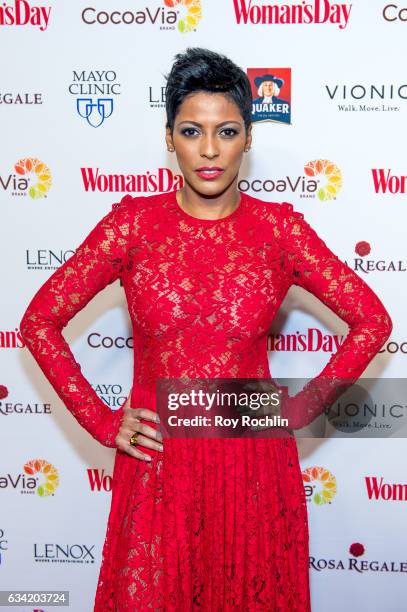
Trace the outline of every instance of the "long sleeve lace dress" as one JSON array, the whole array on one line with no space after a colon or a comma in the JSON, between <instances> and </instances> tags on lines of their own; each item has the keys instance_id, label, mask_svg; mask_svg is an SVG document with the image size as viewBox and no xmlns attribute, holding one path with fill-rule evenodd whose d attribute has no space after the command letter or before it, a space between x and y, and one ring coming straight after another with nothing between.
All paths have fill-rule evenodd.
<instances>
[{"instance_id":1,"label":"long sleeve lace dress","mask_svg":"<svg viewBox=\"0 0 407 612\"><path fill-rule=\"evenodd\" d=\"M125 196L101 219L69 259L38 290L24 313L20 328L27 347L64 404L83 427L103 445L114 448L124 409L112 412L88 383L62 334L63 327L104 287L120 278L124 289L134 337L134 367L131 406L156 409L155 383L158 378L270 378L266 334L290 286L296 284L313 293L348 324L350 332L320 374L282 406L294 430L311 422L343 388L342 380L356 381L382 346L393 328L389 314L373 290L331 251L291 203L268 203L241 192L240 204L229 216L214 220L194 218L179 206L174 192L143 197ZM153 457L149 464L116 449L110 513L93 611L242 611L310 612L310 599L308 570L309 540L306 503L295 436L164 439L164 453L139 447Z\"/></svg>"}]
</instances>

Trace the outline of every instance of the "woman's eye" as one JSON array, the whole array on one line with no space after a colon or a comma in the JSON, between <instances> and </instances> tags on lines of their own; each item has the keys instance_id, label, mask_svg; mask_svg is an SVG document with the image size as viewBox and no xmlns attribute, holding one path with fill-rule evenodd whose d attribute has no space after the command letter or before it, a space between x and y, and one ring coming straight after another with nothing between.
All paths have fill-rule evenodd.
<instances>
[{"instance_id":1,"label":"woman's eye","mask_svg":"<svg viewBox=\"0 0 407 612\"><path fill-rule=\"evenodd\" d=\"M187 132L196 131L195 128L186 128L182 130L182 134L189 136L189 134L187 134Z\"/></svg>"},{"instance_id":2,"label":"woman's eye","mask_svg":"<svg viewBox=\"0 0 407 612\"><path fill-rule=\"evenodd\" d=\"M229 133L225 135L228 137L232 137L239 132L232 128L224 128L221 133L227 132ZM190 133L196 132L196 128L184 128L181 133L187 136L194 135Z\"/></svg>"}]
</instances>

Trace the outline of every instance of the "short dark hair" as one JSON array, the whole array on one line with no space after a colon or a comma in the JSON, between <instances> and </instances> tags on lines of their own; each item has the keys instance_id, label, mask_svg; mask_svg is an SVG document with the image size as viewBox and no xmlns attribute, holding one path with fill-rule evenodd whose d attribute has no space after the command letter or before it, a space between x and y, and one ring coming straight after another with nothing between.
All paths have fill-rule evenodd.
<instances>
[{"instance_id":1,"label":"short dark hair","mask_svg":"<svg viewBox=\"0 0 407 612\"><path fill-rule=\"evenodd\" d=\"M247 131L252 122L252 95L250 82L245 72L226 56L205 48L197 47L188 47L184 53L177 53L171 69L168 75L164 75L167 81L166 86L166 111L167 117L166 128L170 128L171 134L173 133L175 118L181 104L186 96L200 91L222 93L232 101L236 103L240 110Z\"/></svg>"}]
</instances>

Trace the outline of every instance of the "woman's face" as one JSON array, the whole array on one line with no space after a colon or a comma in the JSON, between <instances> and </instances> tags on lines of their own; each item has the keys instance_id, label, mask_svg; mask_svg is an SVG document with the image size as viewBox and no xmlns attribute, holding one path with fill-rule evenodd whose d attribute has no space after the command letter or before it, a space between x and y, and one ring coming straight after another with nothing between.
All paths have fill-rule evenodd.
<instances>
[{"instance_id":1,"label":"woman's face","mask_svg":"<svg viewBox=\"0 0 407 612\"><path fill-rule=\"evenodd\" d=\"M216 195L223 192L235 181L236 186L239 170L245 150L251 147L251 127L246 137L244 121L236 104L221 93L198 92L186 97L180 106L175 119L173 137L167 127L166 141L169 148L174 148L176 153L179 166L185 180L194 191L207 196ZM221 169L222 171L216 174L202 172L198 174L199 169L204 167Z\"/></svg>"}]
</instances>

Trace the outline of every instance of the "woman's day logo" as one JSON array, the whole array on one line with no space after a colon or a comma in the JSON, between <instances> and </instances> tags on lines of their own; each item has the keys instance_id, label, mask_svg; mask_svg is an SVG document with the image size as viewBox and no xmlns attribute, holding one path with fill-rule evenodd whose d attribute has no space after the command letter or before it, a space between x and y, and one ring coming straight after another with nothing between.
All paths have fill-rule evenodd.
<instances>
[{"instance_id":1,"label":"woman's day logo","mask_svg":"<svg viewBox=\"0 0 407 612\"><path fill-rule=\"evenodd\" d=\"M182 33L188 33L194 31L202 17L201 8L201 0L164 0L165 6L171 8L178 8L182 7L187 13L178 20L178 30Z\"/></svg>"},{"instance_id":2,"label":"woman's day logo","mask_svg":"<svg viewBox=\"0 0 407 612\"><path fill-rule=\"evenodd\" d=\"M291 68L247 68L247 75L251 84L252 94L252 122L265 121L270 121L287 124L291 124Z\"/></svg>"},{"instance_id":3,"label":"woman's day logo","mask_svg":"<svg viewBox=\"0 0 407 612\"><path fill-rule=\"evenodd\" d=\"M0 26L23 26L30 25L38 28L42 31L46 30L48 26L51 12L51 7L41 6L33 6L26 0L14 0L14 2L9 4L2 2L2 6L0 6Z\"/></svg>"},{"instance_id":4,"label":"woman's day logo","mask_svg":"<svg viewBox=\"0 0 407 612\"><path fill-rule=\"evenodd\" d=\"M36 199L45 197L52 184L52 179L49 167L39 159L30 157L21 159L14 166L17 175L21 177L32 174L35 178L35 184L28 187L28 183L27 178L24 178L24 185L19 184L18 190L24 190L28 188L28 193L31 198Z\"/></svg>"},{"instance_id":5,"label":"woman's day logo","mask_svg":"<svg viewBox=\"0 0 407 612\"><path fill-rule=\"evenodd\" d=\"M306 469L302 471L303 482L305 487L310 487L312 490L312 498L315 504L319 505L323 505L331 502L337 492L336 479L334 475L325 468L315 466Z\"/></svg>"},{"instance_id":6,"label":"woman's day logo","mask_svg":"<svg viewBox=\"0 0 407 612\"><path fill-rule=\"evenodd\" d=\"M43 483L39 484L36 490L38 495L41 497L47 497L54 494L55 490L59 485L59 479L58 470L51 464L47 461L42 459L28 461L24 466L24 472L31 477L37 474L41 474L45 479Z\"/></svg>"}]
</instances>

